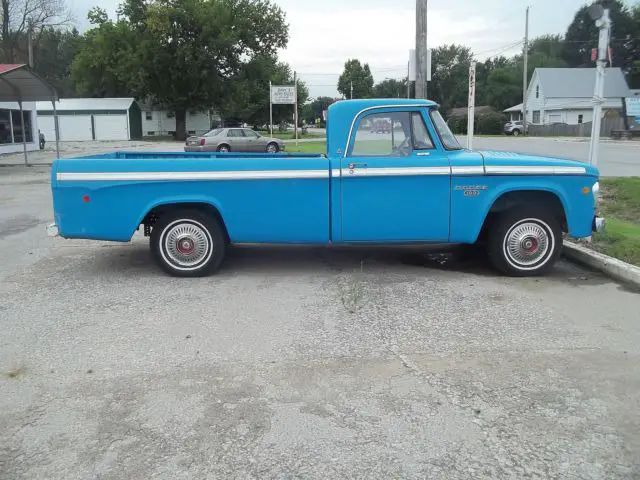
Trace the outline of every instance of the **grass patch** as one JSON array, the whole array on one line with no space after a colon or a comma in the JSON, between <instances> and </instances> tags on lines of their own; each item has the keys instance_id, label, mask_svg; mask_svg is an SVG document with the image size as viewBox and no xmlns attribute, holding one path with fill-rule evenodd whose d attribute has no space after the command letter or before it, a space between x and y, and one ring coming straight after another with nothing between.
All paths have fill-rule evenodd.
<instances>
[{"instance_id":1,"label":"grass patch","mask_svg":"<svg viewBox=\"0 0 640 480\"><path fill-rule=\"evenodd\" d=\"M593 234L593 248L603 253L640 267L640 177L601 179L601 200L600 209L607 222L605 232Z\"/></svg>"},{"instance_id":2,"label":"grass patch","mask_svg":"<svg viewBox=\"0 0 640 480\"><path fill-rule=\"evenodd\" d=\"M284 140L294 140L295 138L294 132L274 132L272 136L268 131L259 131L258 133L263 136L281 139ZM325 138L325 136L321 134L315 133L310 133L302 134L299 130L298 135L299 139Z\"/></svg>"},{"instance_id":3,"label":"grass patch","mask_svg":"<svg viewBox=\"0 0 640 480\"><path fill-rule=\"evenodd\" d=\"M294 144L287 144L286 147L285 152L296 153L326 153L326 142L322 141L316 142L311 142L299 143L298 147Z\"/></svg>"}]
</instances>

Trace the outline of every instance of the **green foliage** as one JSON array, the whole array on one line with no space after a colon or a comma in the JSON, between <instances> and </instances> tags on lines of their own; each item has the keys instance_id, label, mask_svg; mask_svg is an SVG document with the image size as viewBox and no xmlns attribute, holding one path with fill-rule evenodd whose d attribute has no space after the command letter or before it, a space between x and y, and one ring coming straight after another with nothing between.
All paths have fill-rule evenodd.
<instances>
[{"instance_id":1,"label":"green foliage","mask_svg":"<svg viewBox=\"0 0 640 480\"><path fill-rule=\"evenodd\" d=\"M373 98L404 98L407 94L407 81L405 77L403 80L391 79L386 79L377 84L373 88Z\"/></svg>"},{"instance_id":2,"label":"green foliage","mask_svg":"<svg viewBox=\"0 0 640 480\"><path fill-rule=\"evenodd\" d=\"M356 59L350 59L345 64L344 70L339 79L337 89L345 98L351 98L351 88L353 85L353 98L371 98L373 91L374 80L369 66L366 62L363 66L360 61Z\"/></svg>"},{"instance_id":3,"label":"green foliage","mask_svg":"<svg viewBox=\"0 0 640 480\"><path fill-rule=\"evenodd\" d=\"M83 47L84 37L75 29L68 31L55 29L49 26L40 31L36 37L34 43L33 53L35 69L41 77L51 83L57 90L59 97L72 97L75 93L75 86L71 80L69 71L71 63L77 52Z\"/></svg>"},{"instance_id":4,"label":"green foliage","mask_svg":"<svg viewBox=\"0 0 640 480\"><path fill-rule=\"evenodd\" d=\"M177 2L170 0L126 0L119 8L118 22L106 21L100 11L93 11L92 18L98 25L87 33L87 46L77 57L72 67L72 74L81 93L101 96L126 91L138 97L149 97L176 112L176 139L185 139L186 110L213 106L221 99L248 87L246 81L240 86L233 86L233 80L247 75L248 63L257 62L264 66L264 61L255 58L274 57L277 49L287 46L288 28L282 10L268 0L184 0ZM257 108L245 107L255 117Z\"/></svg>"},{"instance_id":5,"label":"green foliage","mask_svg":"<svg viewBox=\"0 0 640 480\"><path fill-rule=\"evenodd\" d=\"M310 124L314 124L323 118L323 111L329 109L327 108L337 100L330 97L324 97L322 96L317 98L310 103L304 105L301 116L306 122Z\"/></svg>"},{"instance_id":6,"label":"green foliage","mask_svg":"<svg viewBox=\"0 0 640 480\"><path fill-rule=\"evenodd\" d=\"M443 46L436 48L432 51L432 80L428 86L428 93L429 97L439 103L444 111L448 111L452 108L466 105L468 92L468 75L470 62L473 56L469 47L453 44Z\"/></svg>"},{"instance_id":7,"label":"green foliage","mask_svg":"<svg viewBox=\"0 0 640 480\"><path fill-rule=\"evenodd\" d=\"M485 112L480 114L475 114L474 125L474 133L481 135L497 135L502 134L504 125L507 120L507 116L499 112ZM467 127L468 115L462 116L453 116L449 118L448 123L452 131L456 134L467 134Z\"/></svg>"}]
</instances>

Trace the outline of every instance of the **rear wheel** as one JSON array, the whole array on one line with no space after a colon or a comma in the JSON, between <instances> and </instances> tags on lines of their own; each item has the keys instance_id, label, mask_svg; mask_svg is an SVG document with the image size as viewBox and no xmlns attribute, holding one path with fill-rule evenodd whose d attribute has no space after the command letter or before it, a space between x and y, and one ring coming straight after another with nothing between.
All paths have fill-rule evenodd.
<instances>
[{"instance_id":1,"label":"rear wheel","mask_svg":"<svg viewBox=\"0 0 640 480\"><path fill-rule=\"evenodd\" d=\"M266 149L267 153L278 153L279 151L279 147L276 143L272 142L268 144Z\"/></svg>"},{"instance_id":2,"label":"rear wheel","mask_svg":"<svg viewBox=\"0 0 640 480\"><path fill-rule=\"evenodd\" d=\"M220 145L217 150L218 152L225 153L230 152L230 150L231 150L229 146L225 144L221 145Z\"/></svg>"},{"instance_id":3,"label":"rear wheel","mask_svg":"<svg viewBox=\"0 0 640 480\"><path fill-rule=\"evenodd\" d=\"M515 135L516 137L520 135L520 131L518 129L514 129L512 133L514 137Z\"/></svg>"},{"instance_id":4,"label":"rear wheel","mask_svg":"<svg viewBox=\"0 0 640 480\"><path fill-rule=\"evenodd\" d=\"M209 275L219 268L225 254L225 236L218 220L203 212L196 210L181 210L168 213L160 218L154 226L151 234L150 243L152 253L155 261L161 269L172 276L185 277L199 277Z\"/></svg>"},{"instance_id":5,"label":"rear wheel","mask_svg":"<svg viewBox=\"0 0 640 480\"><path fill-rule=\"evenodd\" d=\"M535 276L544 274L552 268L561 252L562 242L562 231L559 221L551 214L545 211L530 207L523 207L505 211L493 224L488 237L488 253L493 266L504 273L511 276Z\"/></svg>"}]
</instances>

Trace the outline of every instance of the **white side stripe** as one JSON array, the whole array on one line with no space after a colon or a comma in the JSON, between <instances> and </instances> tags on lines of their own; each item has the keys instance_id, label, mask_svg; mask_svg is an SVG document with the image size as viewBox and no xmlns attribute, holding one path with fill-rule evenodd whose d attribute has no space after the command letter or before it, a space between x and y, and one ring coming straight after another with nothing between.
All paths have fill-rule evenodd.
<instances>
[{"instance_id":1,"label":"white side stripe","mask_svg":"<svg viewBox=\"0 0 640 480\"><path fill-rule=\"evenodd\" d=\"M484 175L485 171L483 166L462 166L460 167L452 167L452 175Z\"/></svg>"},{"instance_id":2,"label":"white side stripe","mask_svg":"<svg viewBox=\"0 0 640 480\"><path fill-rule=\"evenodd\" d=\"M500 175L574 175L585 174L587 170L583 167L567 166L487 166L485 169L487 174Z\"/></svg>"},{"instance_id":3,"label":"white side stripe","mask_svg":"<svg viewBox=\"0 0 640 480\"><path fill-rule=\"evenodd\" d=\"M342 169L342 178L350 176L414 176L437 175L450 175L450 167L397 167L395 168L356 168L352 170L345 168Z\"/></svg>"},{"instance_id":4,"label":"white side stripe","mask_svg":"<svg viewBox=\"0 0 640 480\"><path fill-rule=\"evenodd\" d=\"M332 177L337 178L335 177L339 178L341 174L341 170L339 169L332 169L331 171Z\"/></svg>"},{"instance_id":5,"label":"white side stripe","mask_svg":"<svg viewBox=\"0 0 640 480\"><path fill-rule=\"evenodd\" d=\"M76 172L57 172L57 181L180 181L203 180L246 180L269 179L306 179L329 178L329 170L269 170L267 171L222 171L200 172L88 172L84 173Z\"/></svg>"}]
</instances>

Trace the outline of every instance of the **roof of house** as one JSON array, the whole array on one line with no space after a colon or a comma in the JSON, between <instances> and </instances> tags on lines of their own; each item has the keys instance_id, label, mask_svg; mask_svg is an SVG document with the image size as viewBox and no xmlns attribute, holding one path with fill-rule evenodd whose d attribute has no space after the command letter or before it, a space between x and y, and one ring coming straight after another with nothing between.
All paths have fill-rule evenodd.
<instances>
[{"instance_id":1,"label":"roof of house","mask_svg":"<svg viewBox=\"0 0 640 480\"><path fill-rule=\"evenodd\" d=\"M94 111L117 110L128 110L136 99L133 98L65 98L56 102L56 111ZM37 111L52 111L53 109L51 102L37 102L36 107Z\"/></svg>"},{"instance_id":2,"label":"roof of house","mask_svg":"<svg viewBox=\"0 0 640 480\"><path fill-rule=\"evenodd\" d=\"M457 108L452 108L449 114L449 117L460 117L468 115L468 107L455 107ZM475 106L475 113L476 115L480 114L487 113L494 111L493 107L485 105Z\"/></svg>"},{"instance_id":3,"label":"roof of house","mask_svg":"<svg viewBox=\"0 0 640 480\"><path fill-rule=\"evenodd\" d=\"M537 73L542 90L546 98L584 98L593 97L596 77L596 68L536 68L535 73ZM629 89L623 73L619 67L605 68L604 97L625 97L629 95Z\"/></svg>"},{"instance_id":4,"label":"roof of house","mask_svg":"<svg viewBox=\"0 0 640 480\"><path fill-rule=\"evenodd\" d=\"M502 111L506 113L515 112L522 112L523 110L523 105L521 102L520 104L510 107Z\"/></svg>"}]
</instances>

